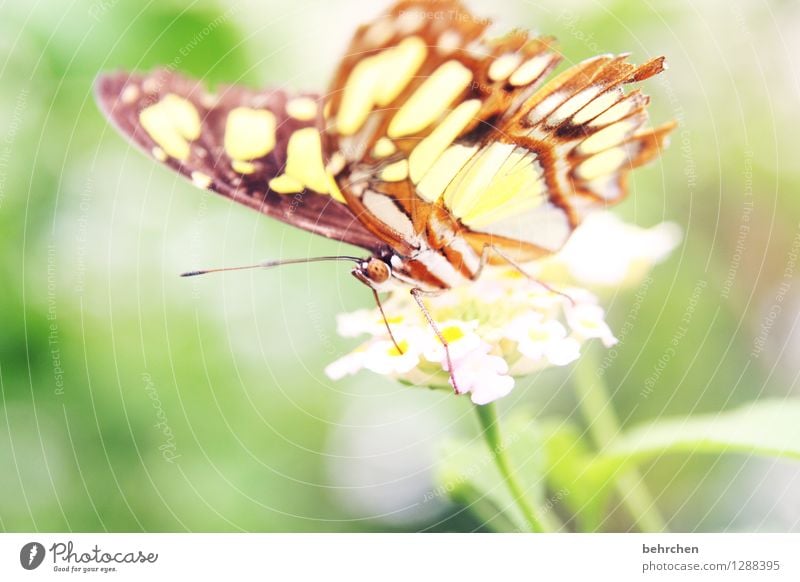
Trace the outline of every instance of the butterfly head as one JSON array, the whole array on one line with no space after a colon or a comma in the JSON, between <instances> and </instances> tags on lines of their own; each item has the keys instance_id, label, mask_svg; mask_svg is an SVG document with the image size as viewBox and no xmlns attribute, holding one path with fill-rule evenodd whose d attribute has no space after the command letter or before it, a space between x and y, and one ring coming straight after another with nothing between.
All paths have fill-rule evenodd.
<instances>
[{"instance_id":1,"label":"butterfly head","mask_svg":"<svg viewBox=\"0 0 800 582\"><path fill-rule=\"evenodd\" d=\"M383 287L389 282L392 277L392 269L388 260L373 256L358 263L352 272L355 277L365 284L374 289L379 289Z\"/></svg>"}]
</instances>

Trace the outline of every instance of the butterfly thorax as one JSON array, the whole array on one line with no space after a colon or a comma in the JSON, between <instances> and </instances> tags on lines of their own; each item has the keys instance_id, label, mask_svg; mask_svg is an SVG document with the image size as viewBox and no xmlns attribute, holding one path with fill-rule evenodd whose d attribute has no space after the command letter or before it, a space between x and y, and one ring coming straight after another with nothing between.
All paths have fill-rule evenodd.
<instances>
[{"instance_id":1,"label":"butterfly thorax","mask_svg":"<svg viewBox=\"0 0 800 582\"><path fill-rule=\"evenodd\" d=\"M423 200L409 181L389 182L374 178L383 174L381 168L362 164L342 171L335 179L349 207L366 227L388 245L357 268L356 278L375 288L383 288L397 282L429 290L447 289L474 279L480 271L481 251L473 247L461 234L466 230L442 203L432 204ZM392 161L379 164L386 168ZM378 215L381 220L373 220Z\"/></svg>"}]
</instances>

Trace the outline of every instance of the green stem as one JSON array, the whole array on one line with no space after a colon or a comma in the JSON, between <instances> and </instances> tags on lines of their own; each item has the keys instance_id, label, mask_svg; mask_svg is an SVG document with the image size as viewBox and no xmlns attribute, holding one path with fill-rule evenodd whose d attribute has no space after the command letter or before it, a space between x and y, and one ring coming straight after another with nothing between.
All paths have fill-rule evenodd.
<instances>
[{"instance_id":1,"label":"green stem","mask_svg":"<svg viewBox=\"0 0 800 582\"><path fill-rule=\"evenodd\" d=\"M542 532L547 531L542 522L537 516L533 507L527 499L524 491L511 468L507 452L507 447L503 445L499 427L499 421L494 403L476 406L475 407L482 429L482 435L507 486L515 502L522 513L529 527L531 532Z\"/></svg>"},{"instance_id":2,"label":"green stem","mask_svg":"<svg viewBox=\"0 0 800 582\"><path fill-rule=\"evenodd\" d=\"M621 427L612 407L611 398L606 385L598 374L599 364L594 351L588 350L582 356L576 368L574 384L581 408L588 425L589 432L597 448L601 450L610 444L621 432ZM633 518L635 523L643 532L668 532L666 521L657 508L654 498L645 484L639 471L634 468L622 470L615 480L615 485L622 502Z\"/></svg>"}]
</instances>

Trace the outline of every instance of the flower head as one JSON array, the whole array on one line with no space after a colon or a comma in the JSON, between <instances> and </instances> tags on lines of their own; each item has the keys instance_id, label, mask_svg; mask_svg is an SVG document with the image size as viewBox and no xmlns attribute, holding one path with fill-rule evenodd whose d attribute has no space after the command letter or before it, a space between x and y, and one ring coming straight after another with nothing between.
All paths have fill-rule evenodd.
<instances>
[{"instance_id":1,"label":"flower head","mask_svg":"<svg viewBox=\"0 0 800 582\"><path fill-rule=\"evenodd\" d=\"M477 281L425 299L426 306L449 348L452 372L443 344L406 288L394 290L382 304L397 345L392 341L378 308L339 315L338 332L345 337L367 336L366 341L352 352L329 365L325 372L335 380L364 368L414 385L455 388L460 395L468 393L475 404L486 404L508 394L514 388L515 378L547 367L564 366L576 361L586 341L598 340L608 348L618 342L605 321L605 312L592 292L565 281L564 272L599 282L621 281L631 275L631 270L658 262L677 244L669 226L647 230L615 223L616 219L605 219L601 229L596 222L573 248L532 266L531 272L548 284L527 278L513 267L487 267ZM599 262L594 252L578 253L579 248L596 248L590 241L593 232L617 255ZM562 276L547 280L543 275L559 270ZM605 264L609 270L604 277L599 274ZM590 267L582 264L580 258L595 264ZM617 227L629 230L614 233Z\"/></svg>"},{"instance_id":2,"label":"flower head","mask_svg":"<svg viewBox=\"0 0 800 582\"><path fill-rule=\"evenodd\" d=\"M508 394L514 386L513 376L549 366L563 366L575 360L584 341L594 338L613 341L610 331L602 320L602 311L593 295L584 290L565 287L557 293L521 276L510 268L487 268L479 283L453 289L442 295L426 298L426 305L448 345L458 392L469 393L475 403L484 404ZM339 333L345 336L368 335L367 341L351 353L331 364L325 371L335 380L363 368L417 385L432 386L450 386L451 378L444 346L406 289L398 289L383 304L398 346L391 339L377 309L341 315L338 320Z\"/></svg>"}]
</instances>

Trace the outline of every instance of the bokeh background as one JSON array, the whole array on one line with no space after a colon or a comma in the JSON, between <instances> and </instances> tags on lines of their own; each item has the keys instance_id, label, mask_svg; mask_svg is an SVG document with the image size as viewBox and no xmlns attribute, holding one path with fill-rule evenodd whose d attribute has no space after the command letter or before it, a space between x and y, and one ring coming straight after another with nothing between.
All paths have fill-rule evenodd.
<instances>
[{"instance_id":1,"label":"bokeh background","mask_svg":"<svg viewBox=\"0 0 800 582\"><path fill-rule=\"evenodd\" d=\"M346 250L190 186L131 148L104 122L91 97L92 80L101 71L169 66L215 83L226 82L322 89L356 24L379 12L388 2L256 1L5 0L0 6L0 522L1 530L196 531L467 531L482 528L480 520L439 498L429 501L438 446L448 435L476 439L477 429L468 401L440 392L403 387L367 372L334 384L322 369L355 345L335 335L335 314L371 304L371 295L340 265L314 265L186 280L176 274L194 268L333 253ZM800 167L796 142L800 128L800 4L792 0L712 2L471 0L475 12L496 19L501 30L518 26L557 36L567 64L604 52L631 52L635 63L665 53L671 70L646 84L656 122L677 118L681 124L665 157L635 174L631 197L615 212L644 227L669 219L683 226L684 242L644 285L604 295L612 328L623 326L635 304L634 324L605 373L623 425L666 416L725 410L758 398L798 396L800 276L795 267L800 243ZM800 531L800 471L787 461L737 455L661 457L641 470L671 528L686 531ZM569 368L522 380L500 409L579 418ZM657 370L657 363L677 333L680 337L673 358ZM611 519L605 529L630 527Z\"/></svg>"}]
</instances>

